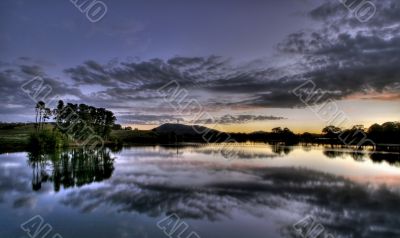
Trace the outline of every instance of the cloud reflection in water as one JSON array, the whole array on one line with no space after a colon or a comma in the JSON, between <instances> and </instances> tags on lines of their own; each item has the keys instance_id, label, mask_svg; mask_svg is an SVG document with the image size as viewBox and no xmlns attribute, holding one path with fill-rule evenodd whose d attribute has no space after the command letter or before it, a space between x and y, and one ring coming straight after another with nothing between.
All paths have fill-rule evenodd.
<instances>
[{"instance_id":1,"label":"cloud reflection in water","mask_svg":"<svg viewBox=\"0 0 400 238\"><path fill-rule=\"evenodd\" d=\"M77 208L84 212L90 212L97 208L107 205L114 207L120 212L135 212L155 217L163 216L169 213L176 213L183 218L187 218L214 221L230 219L234 219L237 212L262 218L267 220L273 212L291 213L293 217L288 217L288 223L307 215L313 215L330 230L336 232L339 237L347 235L357 237L384 237L400 235L398 228L400 223L400 209L398 205L400 200L400 194L398 190L384 186L375 187L358 183L342 177L303 168L287 167L272 167L248 164L223 162L219 160L203 160L186 158L146 157L142 152L141 157L132 158L120 156L123 169L119 170L112 178L96 188L87 187L72 191L62 200L64 204ZM281 233L290 236L289 228L282 228Z\"/></svg>"}]
</instances>

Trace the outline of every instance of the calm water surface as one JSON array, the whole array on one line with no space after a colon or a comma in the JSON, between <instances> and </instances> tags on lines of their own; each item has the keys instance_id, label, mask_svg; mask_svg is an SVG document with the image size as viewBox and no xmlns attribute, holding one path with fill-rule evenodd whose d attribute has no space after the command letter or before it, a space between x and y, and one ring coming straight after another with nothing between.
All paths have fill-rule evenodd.
<instances>
[{"instance_id":1,"label":"calm water surface","mask_svg":"<svg viewBox=\"0 0 400 238\"><path fill-rule=\"evenodd\" d=\"M173 212L181 218L202 238L230 237L234 238L299 237L291 226L306 216L311 215L336 237L400 237L400 161L400 155L395 153L365 153L349 150L305 146L289 147L272 146L264 144L242 144L236 148L239 159L227 160L216 145L194 145L180 148L156 146L125 148L119 151L103 150L93 154L77 149L48 154L13 153L0 155L0 237L29 237L19 226L35 215L39 215L54 228L51 235L58 233L64 238L85 237L140 237L163 238L167 237L155 224Z\"/></svg>"}]
</instances>

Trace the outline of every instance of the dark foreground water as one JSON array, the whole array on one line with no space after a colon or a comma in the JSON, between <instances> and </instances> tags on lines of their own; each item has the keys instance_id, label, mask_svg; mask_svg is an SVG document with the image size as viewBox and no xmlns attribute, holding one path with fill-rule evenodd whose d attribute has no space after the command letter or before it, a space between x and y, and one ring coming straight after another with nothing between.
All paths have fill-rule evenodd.
<instances>
[{"instance_id":1,"label":"dark foreground water","mask_svg":"<svg viewBox=\"0 0 400 238\"><path fill-rule=\"evenodd\" d=\"M314 226L321 224L327 237L400 237L400 161L400 154L379 153L371 154L348 150L314 147L284 147L261 144L243 144L235 147L238 158L231 160L224 157L217 145L195 145L181 148L154 146L125 148L119 151L101 150L92 154L82 150L68 150L50 154L13 153L0 155L0 237L71 238L79 237L92 238L108 237L193 238L238 238L301 237L292 225L309 215L315 220ZM171 214L180 219L178 223L158 222ZM174 233L171 224L182 225ZM166 231L161 230L159 226L164 227Z\"/></svg>"}]
</instances>

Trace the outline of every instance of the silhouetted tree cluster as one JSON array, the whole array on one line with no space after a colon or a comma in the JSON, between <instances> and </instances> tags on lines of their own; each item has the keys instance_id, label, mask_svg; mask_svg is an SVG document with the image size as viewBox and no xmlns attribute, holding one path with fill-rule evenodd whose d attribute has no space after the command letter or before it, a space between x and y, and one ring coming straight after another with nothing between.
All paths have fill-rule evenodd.
<instances>
[{"instance_id":1,"label":"silhouetted tree cluster","mask_svg":"<svg viewBox=\"0 0 400 238\"><path fill-rule=\"evenodd\" d=\"M57 127L61 132L71 134L75 134L79 132L79 136L83 138L89 134L94 133L104 138L108 137L116 120L116 118L112 112L103 108L98 108L84 104L77 104L67 103L66 106L61 99L58 103L57 108L53 110L54 118L56 122Z\"/></svg>"},{"instance_id":2,"label":"silhouetted tree cluster","mask_svg":"<svg viewBox=\"0 0 400 238\"><path fill-rule=\"evenodd\" d=\"M277 127L272 129L272 139L279 141L284 141L293 142L298 141L298 136L291 131L290 129L286 128L286 127L282 129L281 127Z\"/></svg>"},{"instance_id":3,"label":"silhouetted tree cluster","mask_svg":"<svg viewBox=\"0 0 400 238\"><path fill-rule=\"evenodd\" d=\"M38 102L35 107L35 133L31 134L29 138L29 145L30 149L52 149L63 146L68 144L68 139L71 138L79 142L83 141L86 143L98 144L103 143L99 137L107 140L113 127L122 128L119 124L119 126L115 125L116 118L112 112L103 108L98 108L84 104L77 104L67 103L66 106L61 99L53 110L47 107L43 101ZM55 126L52 132L48 130L44 130L44 126L47 120L51 119L52 115L55 122Z\"/></svg>"},{"instance_id":4,"label":"silhouetted tree cluster","mask_svg":"<svg viewBox=\"0 0 400 238\"><path fill-rule=\"evenodd\" d=\"M287 144L294 144L298 143L301 137L292 132L290 129L286 128L276 127L277 128L273 128L271 132L262 132L264 131L254 132L249 134L243 133L230 133L230 134L235 141L239 142L251 141L266 142L284 142Z\"/></svg>"},{"instance_id":5,"label":"silhouetted tree cluster","mask_svg":"<svg viewBox=\"0 0 400 238\"><path fill-rule=\"evenodd\" d=\"M338 134L342 133L342 130L338 127L330 125L331 126L328 126L324 128L323 128L322 132L325 137L325 138L334 139L338 137Z\"/></svg>"},{"instance_id":6,"label":"silhouetted tree cluster","mask_svg":"<svg viewBox=\"0 0 400 238\"><path fill-rule=\"evenodd\" d=\"M300 135L300 140L306 143L312 143L316 137L317 136L308 132L306 132Z\"/></svg>"},{"instance_id":7,"label":"silhouetted tree cluster","mask_svg":"<svg viewBox=\"0 0 400 238\"><path fill-rule=\"evenodd\" d=\"M400 144L400 122L386 122L381 125L377 124L373 124L368 130L368 135L370 139L378 143L385 143Z\"/></svg>"},{"instance_id":8,"label":"silhouetted tree cluster","mask_svg":"<svg viewBox=\"0 0 400 238\"><path fill-rule=\"evenodd\" d=\"M122 130L122 125L118 124L115 124L112 126L112 130Z\"/></svg>"},{"instance_id":9,"label":"silhouetted tree cluster","mask_svg":"<svg viewBox=\"0 0 400 238\"><path fill-rule=\"evenodd\" d=\"M356 145L360 146L373 145L374 142L369 138L363 125L356 125L349 129L344 130L338 132L338 136L340 139L342 143L350 145Z\"/></svg>"},{"instance_id":10,"label":"silhouetted tree cluster","mask_svg":"<svg viewBox=\"0 0 400 238\"><path fill-rule=\"evenodd\" d=\"M354 141L355 142L361 141L364 139L370 140L377 144L381 143L396 144L400 144L400 122L386 122L381 125L377 124L373 124L372 126L367 129L362 125L356 125L349 129L341 130L343 129L333 126L329 126L325 127L322 131L322 136L325 138L330 139L332 143L340 139L344 140L349 144Z\"/></svg>"}]
</instances>

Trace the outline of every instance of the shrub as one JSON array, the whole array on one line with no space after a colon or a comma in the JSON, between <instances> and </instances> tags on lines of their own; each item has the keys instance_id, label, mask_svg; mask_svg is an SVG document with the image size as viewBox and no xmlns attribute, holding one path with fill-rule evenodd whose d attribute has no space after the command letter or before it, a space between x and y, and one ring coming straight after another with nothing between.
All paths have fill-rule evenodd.
<instances>
[{"instance_id":1,"label":"shrub","mask_svg":"<svg viewBox=\"0 0 400 238\"><path fill-rule=\"evenodd\" d=\"M35 133L30 134L29 139L29 147L33 150L53 150L57 148L63 147L67 145L67 140L63 138L62 134L61 133L57 131L43 130L43 131Z\"/></svg>"}]
</instances>

